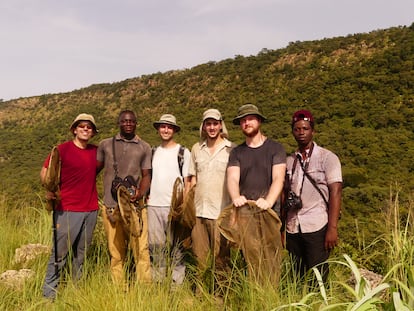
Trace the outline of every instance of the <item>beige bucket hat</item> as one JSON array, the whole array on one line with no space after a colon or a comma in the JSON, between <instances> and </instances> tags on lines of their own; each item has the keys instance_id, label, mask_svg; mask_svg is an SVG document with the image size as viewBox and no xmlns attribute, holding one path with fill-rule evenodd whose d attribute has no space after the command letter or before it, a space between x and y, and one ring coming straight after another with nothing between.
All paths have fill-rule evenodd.
<instances>
[{"instance_id":1,"label":"beige bucket hat","mask_svg":"<svg viewBox=\"0 0 414 311\"><path fill-rule=\"evenodd\" d=\"M81 121L89 121L93 126L94 132L97 133L99 133L98 132L95 120L93 116L89 114L83 113L82 113L78 115L72 123L70 127L71 132Z\"/></svg>"},{"instance_id":2,"label":"beige bucket hat","mask_svg":"<svg viewBox=\"0 0 414 311\"><path fill-rule=\"evenodd\" d=\"M161 124L168 124L174 126L176 130L176 132L179 132L181 129L179 125L177 124L175 115L170 114L163 114L158 121L154 122L153 124L154 128L158 129Z\"/></svg>"}]
</instances>

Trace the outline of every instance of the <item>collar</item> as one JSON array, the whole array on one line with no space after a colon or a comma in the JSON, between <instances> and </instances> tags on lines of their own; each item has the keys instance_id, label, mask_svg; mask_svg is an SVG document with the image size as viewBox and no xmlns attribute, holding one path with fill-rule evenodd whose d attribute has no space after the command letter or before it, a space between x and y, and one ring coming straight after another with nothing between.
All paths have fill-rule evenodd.
<instances>
[{"instance_id":1,"label":"collar","mask_svg":"<svg viewBox=\"0 0 414 311\"><path fill-rule=\"evenodd\" d=\"M312 141L313 145L312 155L315 151L315 150L319 148L317 144L315 143L317 142ZM294 154L295 156L295 157L299 154L302 159L302 155L299 149L297 149ZM309 153L311 148L309 148L305 150L307 159L309 158Z\"/></svg>"},{"instance_id":2,"label":"collar","mask_svg":"<svg viewBox=\"0 0 414 311\"><path fill-rule=\"evenodd\" d=\"M118 141L123 141L129 143L140 143L141 141L140 137L137 135L132 139L131 140L127 140L120 135L120 133L117 133L115 136L115 140Z\"/></svg>"},{"instance_id":3,"label":"collar","mask_svg":"<svg viewBox=\"0 0 414 311\"><path fill-rule=\"evenodd\" d=\"M232 144L228 139L223 137L223 141L222 144L219 145L219 149L221 149L223 147L231 147L232 145ZM207 140L204 140L200 145L200 149L208 147L207 146Z\"/></svg>"}]
</instances>

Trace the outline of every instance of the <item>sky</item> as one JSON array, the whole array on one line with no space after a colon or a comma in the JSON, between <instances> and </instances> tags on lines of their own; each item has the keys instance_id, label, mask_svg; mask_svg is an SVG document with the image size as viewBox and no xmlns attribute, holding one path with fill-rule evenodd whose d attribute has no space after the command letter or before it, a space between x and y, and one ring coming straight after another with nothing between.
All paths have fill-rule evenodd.
<instances>
[{"instance_id":1,"label":"sky","mask_svg":"<svg viewBox=\"0 0 414 311\"><path fill-rule=\"evenodd\" d=\"M240 55L247 56L256 55L263 49L274 50L288 46L289 42L315 40L368 32L398 26L410 26L414 21L414 0L145 0L0 0L0 101L31 96L68 92L95 84L117 82L147 74L185 69L211 61L219 61Z\"/></svg>"}]
</instances>

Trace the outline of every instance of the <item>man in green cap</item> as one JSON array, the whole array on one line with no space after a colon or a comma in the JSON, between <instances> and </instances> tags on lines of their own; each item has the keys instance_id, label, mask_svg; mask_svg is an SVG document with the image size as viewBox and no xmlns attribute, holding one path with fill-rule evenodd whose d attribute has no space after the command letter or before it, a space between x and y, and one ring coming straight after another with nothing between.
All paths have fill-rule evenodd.
<instances>
[{"instance_id":1,"label":"man in green cap","mask_svg":"<svg viewBox=\"0 0 414 311\"><path fill-rule=\"evenodd\" d=\"M217 271L219 275L228 267L230 256L230 251L227 241L220 233L217 226L217 219L224 207L230 203L230 198L226 188L226 168L230 152L236 145L228 140L228 134L226 126L220 111L216 109L207 109L203 114L202 121L200 128L200 141L193 145L191 152L191 158L189 172L191 176L191 186L195 186L195 196L194 201L196 217L196 222L192 232L193 252L197 260L199 271L204 272L211 264L213 271Z\"/></svg>"}]
</instances>

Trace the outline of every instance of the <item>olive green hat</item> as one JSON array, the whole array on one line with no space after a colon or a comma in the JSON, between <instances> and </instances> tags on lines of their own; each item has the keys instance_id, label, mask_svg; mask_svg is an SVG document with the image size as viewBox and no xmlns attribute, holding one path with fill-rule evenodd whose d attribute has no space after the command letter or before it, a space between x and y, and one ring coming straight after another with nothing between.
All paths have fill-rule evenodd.
<instances>
[{"instance_id":1,"label":"olive green hat","mask_svg":"<svg viewBox=\"0 0 414 311\"><path fill-rule=\"evenodd\" d=\"M255 105L248 103L249 104L242 105L238 110L238 114L233 120L233 124L238 125L240 125L240 119L248 115L255 115L259 117L262 121L262 122L267 120L265 116L261 113L260 113L259 109Z\"/></svg>"}]
</instances>

